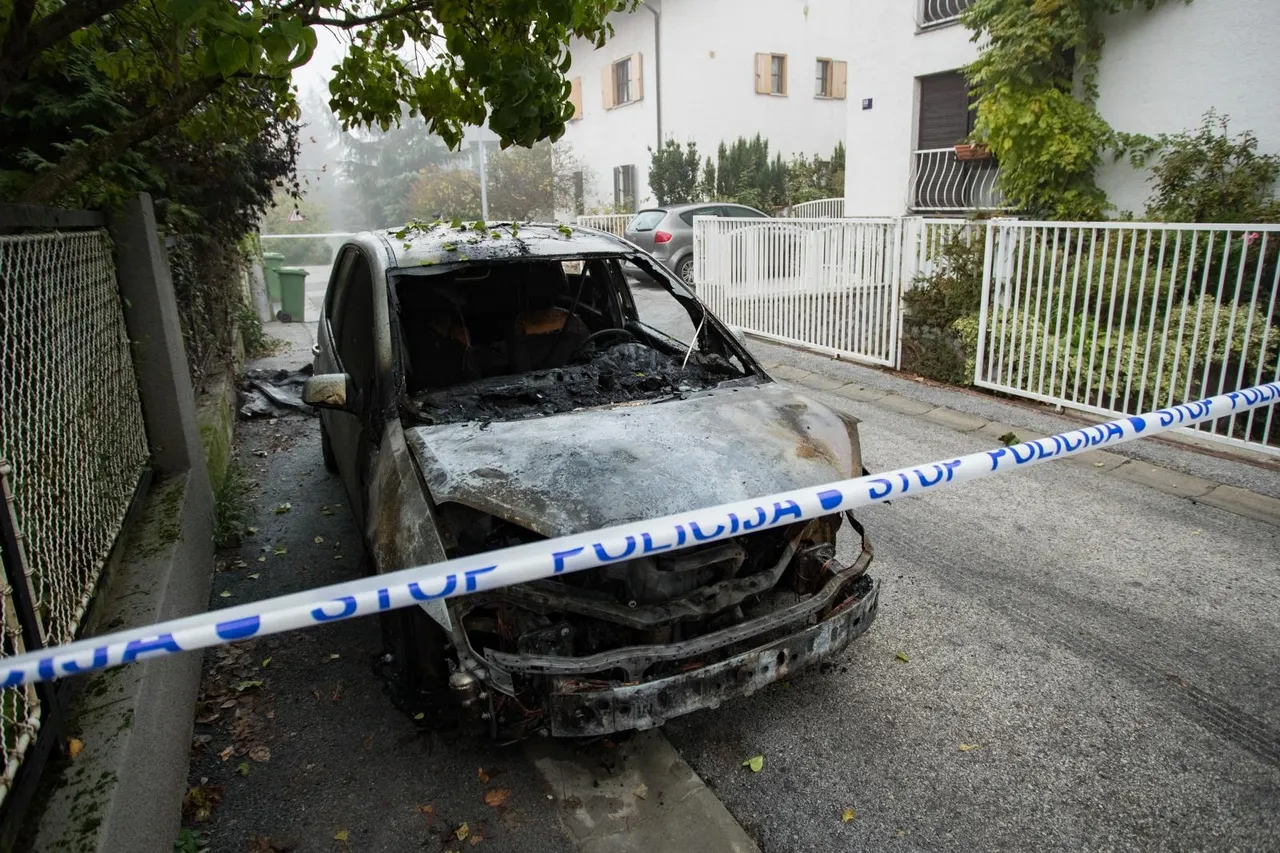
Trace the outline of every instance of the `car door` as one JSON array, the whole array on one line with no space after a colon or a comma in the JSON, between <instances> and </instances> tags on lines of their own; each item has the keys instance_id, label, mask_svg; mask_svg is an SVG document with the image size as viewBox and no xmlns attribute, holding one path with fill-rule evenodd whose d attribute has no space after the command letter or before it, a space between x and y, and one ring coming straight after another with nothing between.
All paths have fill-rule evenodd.
<instances>
[{"instance_id":1,"label":"car door","mask_svg":"<svg viewBox=\"0 0 1280 853\"><path fill-rule=\"evenodd\" d=\"M358 247L348 246L339 260L325 312L328 340L322 351L329 348L332 364L316 366L331 372L346 373L350 378L352 395L358 404L354 411L328 410L322 413L339 472L359 518L364 508L363 481L370 447L369 416L374 406L376 360L375 353L374 302L375 293L371 263Z\"/></svg>"}]
</instances>

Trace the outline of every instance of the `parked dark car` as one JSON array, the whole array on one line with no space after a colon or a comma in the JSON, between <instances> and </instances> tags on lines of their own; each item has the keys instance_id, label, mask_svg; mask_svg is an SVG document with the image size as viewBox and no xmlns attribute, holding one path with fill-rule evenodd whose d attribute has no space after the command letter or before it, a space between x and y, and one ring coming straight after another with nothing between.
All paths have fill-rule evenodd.
<instances>
[{"instance_id":1,"label":"parked dark car","mask_svg":"<svg viewBox=\"0 0 1280 853\"><path fill-rule=\"evenodd\" d=\"M365 539L372 571L388 571L854 476L862 472L857 422L775 384L738 340L674 277L620 239L587 229L521 224L476 232L439 225L354 236L340 249L320 317L315 365L304 396L320 409L324 463L341 477ZM397 668L420 684L446 682L464 713L504 740L537 732L580 737L659 725L668 718L745 695L835 654L868 627L876 612L879 585L866 574L873 553L851 513L848 526L861 543L850 565L835 558L840 514L484 593L429 602L384 616L385 637ZM644 322L620 266L629 261L655 279L696 329L696 347Z\"/></svg>"},{"instance_id":2,"label":"parked dark car","mask_svg":"<svg viewBox=\"0 0 1280 853\"><path fill-rule=\"evenodd\" d=\"M623 237L649 252L686 284L694 284L693 221L695 216L711 216L729 218L768 219L768 214L748 206L728 203L692 203L651 208L639 211L625 227Z\"/></svg>"}]
</instances>

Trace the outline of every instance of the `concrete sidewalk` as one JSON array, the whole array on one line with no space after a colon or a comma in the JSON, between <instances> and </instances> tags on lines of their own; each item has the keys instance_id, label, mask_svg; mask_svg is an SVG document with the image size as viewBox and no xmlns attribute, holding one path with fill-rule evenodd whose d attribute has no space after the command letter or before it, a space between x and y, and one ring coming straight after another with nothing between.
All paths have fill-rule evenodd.
<instances>
[{"instance_id":1,"label":"concrete sidewalk","mask_svg":"<svg viewBox=\"0 0 1280 853\"><path fill-rule=\"evenodd\" d=\"M916 416L961 432L985 435L995 447L1009 434L1024 442L1105 420L1080 413L1060 412L1035 403L1006 400L975 390L942 385L907 375L863 366L798 349L751 339L750 348L773 377L891 411ZM1100 473L1144 484L1159 491L1280 527L1280 460L1182 434L1172 434L1126 444L1111 451L1093 451L1065 460L1071 464L1090 466Z\"/></svg>"}]
</instances>

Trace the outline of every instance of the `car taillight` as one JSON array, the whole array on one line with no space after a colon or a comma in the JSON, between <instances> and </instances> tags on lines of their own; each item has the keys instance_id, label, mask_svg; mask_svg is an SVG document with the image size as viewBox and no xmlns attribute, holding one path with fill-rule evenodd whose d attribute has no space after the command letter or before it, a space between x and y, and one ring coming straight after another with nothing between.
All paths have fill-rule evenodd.
<instances>
[{"instance_id":1,"label":"car taillight","mask_svg":"<svg viewBox=\"0 0 1280 853\"><path fill-rule=\"evenodd\" d=\"M673 237L670 233L663 231L656 231L654 237L655 244L661 244L669 242Z\"/></svg>"}]
</instances>

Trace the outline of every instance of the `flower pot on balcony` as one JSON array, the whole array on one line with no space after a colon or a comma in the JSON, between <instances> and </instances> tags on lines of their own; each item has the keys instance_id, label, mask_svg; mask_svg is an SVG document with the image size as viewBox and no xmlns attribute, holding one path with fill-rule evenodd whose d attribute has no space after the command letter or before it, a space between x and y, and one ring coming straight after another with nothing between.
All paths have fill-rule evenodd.
<instances>
[{"instance_id":1,"label":"flower pot on balcony","mask_svg":"<svg viewBox=\"0 0 1280 853\"><path fill-rule=\"evenodd\" d=\"M990 151L986 145L982 144L961 143L954 146L955 155L957 160L962 161L973 161L990 159L992 155Z\"/></svg>"}]
</instances>

